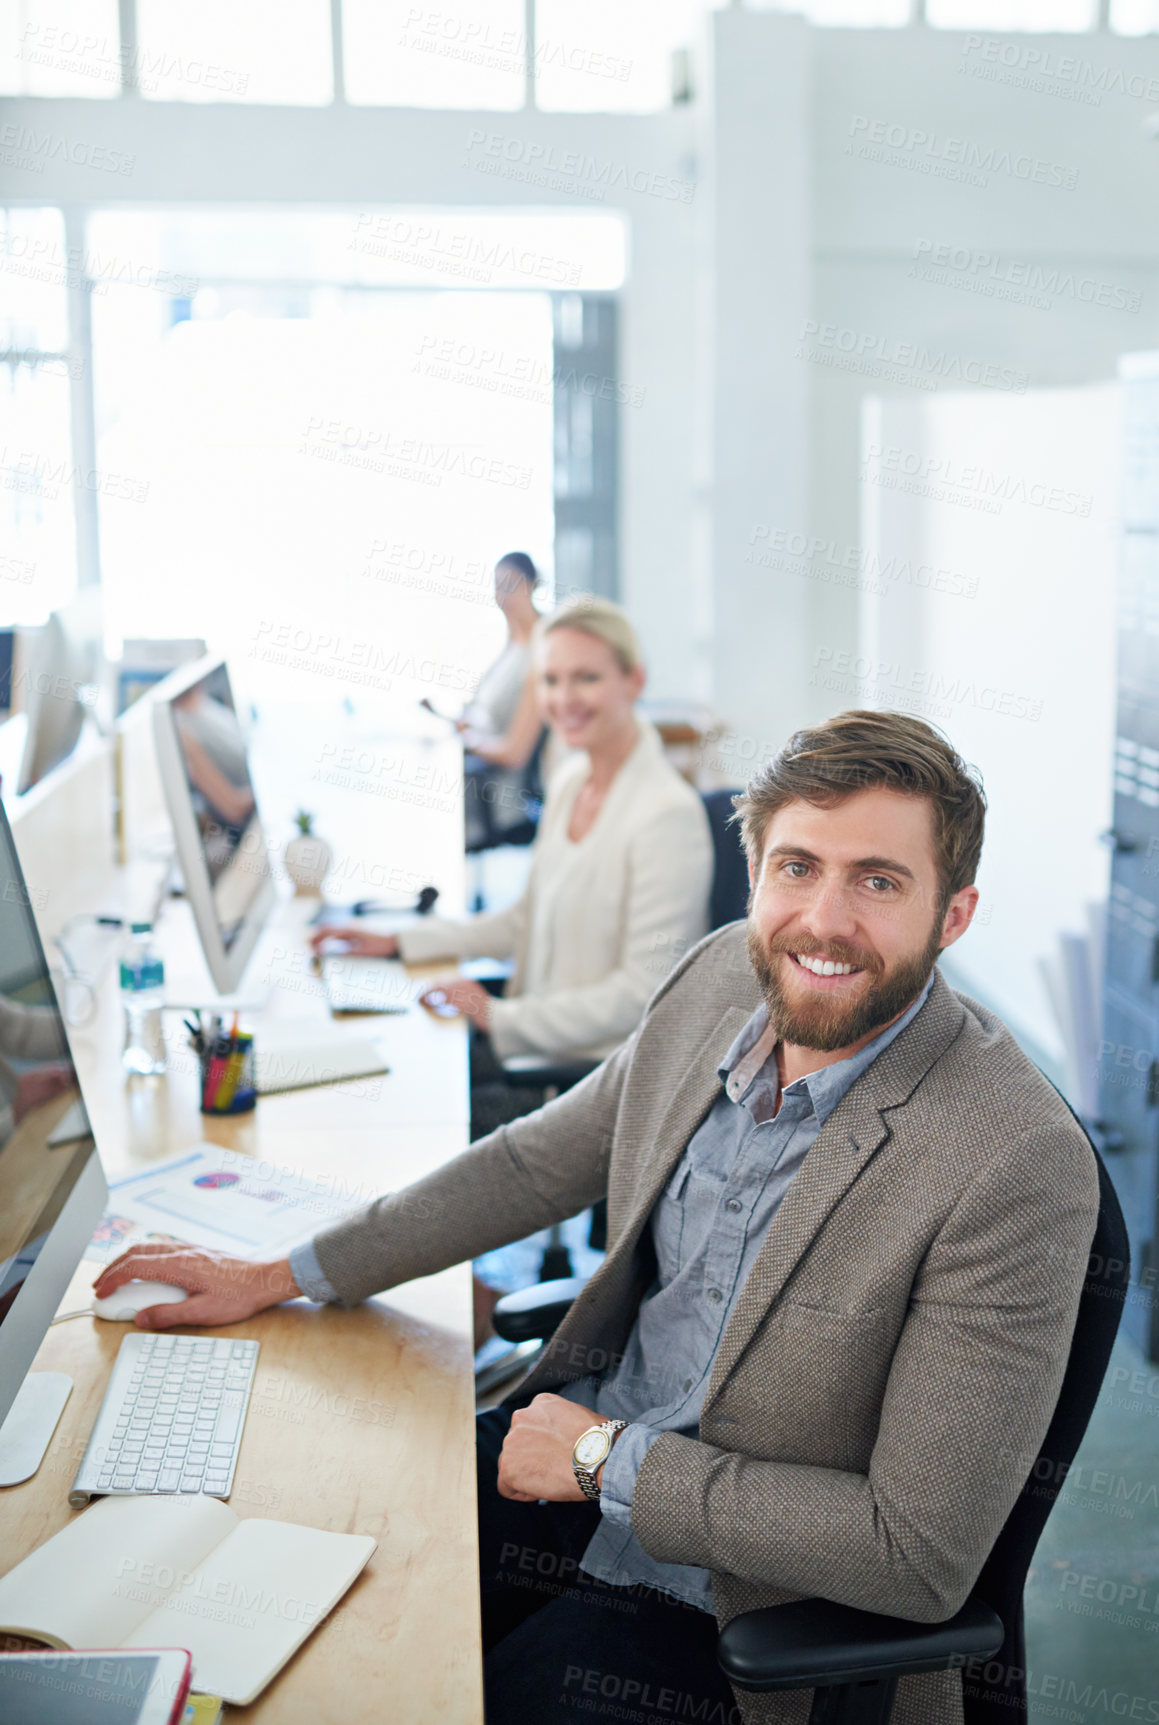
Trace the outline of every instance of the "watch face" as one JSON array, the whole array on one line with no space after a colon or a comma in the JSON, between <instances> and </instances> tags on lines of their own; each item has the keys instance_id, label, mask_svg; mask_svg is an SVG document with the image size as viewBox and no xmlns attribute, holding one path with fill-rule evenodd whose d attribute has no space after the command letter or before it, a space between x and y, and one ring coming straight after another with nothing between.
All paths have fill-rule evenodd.
<instances>
[{"instance_id":1,"label":"watch face","mask_svg":"<svg viewBox=\"0 0 1159 1725\"><path fill-rule=\"evenodd\" d=\"M602 1430L593 1430L583 1433L575 1444L573 1453L576 1461L581 1467L592 1468L597 1466L605 1459L610 1447L609 1434Z\"/></svg>"}]
</instances>

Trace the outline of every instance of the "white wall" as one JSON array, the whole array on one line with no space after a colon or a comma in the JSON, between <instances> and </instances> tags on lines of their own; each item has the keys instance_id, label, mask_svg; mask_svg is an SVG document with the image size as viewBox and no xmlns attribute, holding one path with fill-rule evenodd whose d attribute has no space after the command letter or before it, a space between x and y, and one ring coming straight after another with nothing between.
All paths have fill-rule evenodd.
<instances>
[{"instance_id":1,"label":"white wall","mask_svg":"<svg viewBox=\"0 0 1159 1725\"><path fill-rule=\"evenodd\" d=\"M1008 58L1037 52L1050 67L1071 59L1073 76L1042 80L1044 90L1017 83L1023 68L985 59L968 33L915 29L903 32L817 31L813 116L814 236L813 320L834 331L827 364L812 362L812 531L841 552L858 545L859 405L868 393L918 402L961 387L953 367L984 364L1020 375L1029 390L1112 379L1119 353L1159 345L1159 228L1154 219L1159 153L1145 126L1159 104L1159 39L1105 35L981 35ZM1077 186L1065 189L992 171L983 187L857 155L865 130L852 131L858 118L926 132L944 154L953 139L1078 170ZM921 240L999 259L998 270L1026 263L1058 270L1062 287L1044 308L1001 297L1005 285L992 280L990 295L920 279L910 274ZM857 640L857 591L824 582L828 557L813 560L813 642L851 649ZM944 358L945 374L901 364L893 377L872 374L877 352L895 356L908 343ZM1077 289L1082 282L1106 283L1120 297L1138 295L1133 310L1084 302ZM849 334L872 342L859 375L835 345ZM996 414L1019 406L1011 391L992 388ZM934 164L927 145L895 155ZM951 271L951 279L990 278L969 268ZM1097 105L1068 99L1077 89L1099 98Z\"/></svg>"},{"instance_id":2,"label":"white wall","mask_svg":"<svg viewBox=\"0 0 1159 1725\"><path fill-rule=\"evenodd\" d=\"M775 747L797 721L805 689L805 668L793 646L807 635L807 600L799 585L770 583L766 569L745 559L756 528L770 520L805 522L808 510L809 376L793 356L794 338L809 310L811 193L808 136L811 93L811 32L799 18L735 11L714 15L702 116L704 197L700 209L702 411L708 435L703 452L702 582L710 601L710 697L734 729L722 746L721 776L744 782L746 759Z\"/></svg>"},{"instance_id":3,"label":"white wall","mask_svg":"<svg viewBox=\"0 0 1159 1725\"><path fill-rule=\"evenodd\" d=\"M864 535L879 557L873 592L863 594L862 647L852 654L818 647L818 684L832 709L859 704L907 709L945 729L965 759L980 768L989 801L978 916L951 956L957 977L1056 1060L1064 1054L1058 1027L1039 975L1039 960L1055 954L1058 931L1085 931L1087 905L1107 897L1109 856L1098 835L1111 825L1114 718L1114 590L1118 551L1121 392L1114 384L1031 393L1003 402L983 393L949 395L918 403L883 402L865 415Z\"/></svg>"}]
</instances>

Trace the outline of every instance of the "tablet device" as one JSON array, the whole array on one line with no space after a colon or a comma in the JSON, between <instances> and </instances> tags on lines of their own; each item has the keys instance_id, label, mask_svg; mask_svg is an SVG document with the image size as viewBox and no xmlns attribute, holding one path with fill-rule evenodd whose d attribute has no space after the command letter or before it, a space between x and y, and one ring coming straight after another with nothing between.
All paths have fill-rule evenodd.
<instances>
[{"instance_id":1,"label":"tablet device","mask_svg":"<svg viewBox=\"0 0 1159 1725\"><path fill-rule=\"evenodd\" d=\"M181 1648L142 1651L26 1652L0 1654L0 1718L8 1725L180 1725L190 1687L191 1662L189 1653Z\"/></svg>"}]
</instances>

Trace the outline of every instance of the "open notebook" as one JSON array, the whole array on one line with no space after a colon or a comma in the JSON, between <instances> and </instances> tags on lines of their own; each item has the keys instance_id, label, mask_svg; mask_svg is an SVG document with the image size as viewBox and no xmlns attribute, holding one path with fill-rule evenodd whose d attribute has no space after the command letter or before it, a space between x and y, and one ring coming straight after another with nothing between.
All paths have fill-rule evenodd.
<instances>
[{"instance_id":1,"label":"open notebook","mask_svg":"<svg viewBox=\"0 0 1159 1725\"><path fill-rule=\"evenodd\" d=\"M226 1505L208 1496L103 1498L0 1579L0 1632L36 1638L63 1650L183 1647L193 1655L193 1686L240 1705L250 1704L348 1589L377 1547L374 1538L255 1518L240 1520Z\"/></svg>"}]
</instances>

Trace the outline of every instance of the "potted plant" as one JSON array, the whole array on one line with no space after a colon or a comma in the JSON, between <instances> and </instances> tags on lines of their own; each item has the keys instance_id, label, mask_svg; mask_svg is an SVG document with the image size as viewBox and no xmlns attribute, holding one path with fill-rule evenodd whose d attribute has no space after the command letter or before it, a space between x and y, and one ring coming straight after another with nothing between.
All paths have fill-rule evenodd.
<instances>
[{"instance_id":1,"label":"potted plant","mask_svg":"<svg viewBox=\"0 0 1159 1725\"><path fill-rule=\"evenodd\" d=\"M325 840L317 836L313 829L313 814L299 809L294 818L298 832L288 843L284 852L284 864L298 896L319 895L322 883L331 866L333 858L331 848Z\"/></svg>"}]
</instances>

